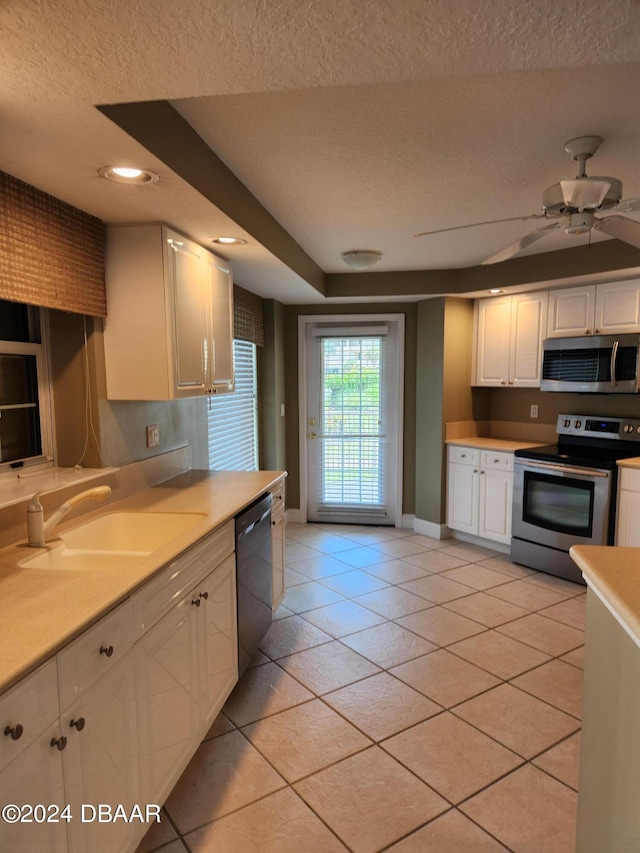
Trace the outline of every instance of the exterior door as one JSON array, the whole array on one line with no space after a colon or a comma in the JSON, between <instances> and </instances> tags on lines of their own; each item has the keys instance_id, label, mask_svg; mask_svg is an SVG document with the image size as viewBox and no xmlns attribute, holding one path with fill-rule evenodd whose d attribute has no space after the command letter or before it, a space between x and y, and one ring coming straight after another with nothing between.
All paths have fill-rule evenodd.
<instances>
[{"instance_id":1,"label":"exterior door","mask_svg":"<svg viewBox=\"0 0 640 853\"><path fill-rule=\"evenodd\" d=\"M397 483L399 464L398 440L400 425L401 380L398 374L399 357L398 330L396 323L361 324L352 322L348 324L308 324L306 337L307 357L306 447L307 493L307 517L308 521L401 525Z\"/></svg>"}]
</instances>

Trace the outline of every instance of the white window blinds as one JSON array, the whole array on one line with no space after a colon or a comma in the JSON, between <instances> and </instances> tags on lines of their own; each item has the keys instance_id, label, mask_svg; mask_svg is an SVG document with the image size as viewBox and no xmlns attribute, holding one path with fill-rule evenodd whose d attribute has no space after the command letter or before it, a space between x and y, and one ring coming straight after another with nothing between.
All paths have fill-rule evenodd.
<instances>
[{"instance_id":1,"label":"white window blinds","mask_svg":"<svg viewBox=\"0 0 640 853\"><path fill-rule=\"evenodd\" d=\"M235 392L212 398L208 414L208 434L209 466L210 470L258 470L257 418L256 344L234 339L234 356Z\"/></svg>"}]
</instances>

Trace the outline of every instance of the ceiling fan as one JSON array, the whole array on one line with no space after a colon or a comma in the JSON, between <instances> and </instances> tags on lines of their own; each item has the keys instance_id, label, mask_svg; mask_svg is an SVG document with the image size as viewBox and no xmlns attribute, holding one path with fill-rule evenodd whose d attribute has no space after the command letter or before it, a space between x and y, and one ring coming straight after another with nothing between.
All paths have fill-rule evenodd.
<instances>
[{"instance_id":1,"label":"ceiling fan","mask_svg":"<svg viewBox=\"0 0 640 853\"><path fill-rule=\"evenodd\" d=\"M565 151L579 163L579 172L575 180L562 180L546 189L542 198L542 213L476 223L414 234L415 238L486 225L514 221L545 220L545 224L483 261L482 266L497 263L513 257L548 233L562 229L568 234L585 234L595 229L640 248L640 223L625 216L630 213L640 213L640 199L622 200L622 182L616 178L600 176L590 177L586 175L585 164L597 151L603 140L597 136L586 136L573 139L565 143ZM607 212L605 216L595 215Z\"/></svg>"}]
</instances>

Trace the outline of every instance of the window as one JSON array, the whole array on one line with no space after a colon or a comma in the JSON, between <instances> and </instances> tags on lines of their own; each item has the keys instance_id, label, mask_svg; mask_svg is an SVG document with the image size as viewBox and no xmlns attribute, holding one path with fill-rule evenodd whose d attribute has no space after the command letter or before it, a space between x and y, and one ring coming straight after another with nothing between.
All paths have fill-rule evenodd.
<instances>
[{"instance_id":1,"label":"window","mask_svg":"<svg viewBox=\"0 0 640 853\"><path fill-rule=\"evenodd\" d=\"M234 393L211 398L208 419L209 468L213 470L258 470L256 349L255 344L240 340L234 340L233 347L234 361L235 389Z\"/></svg>"},{"instance_id":2,"label":"window","mask_svg":"<svg viewBox=\"0 0 640 853\"><path fill-rule=\"evenodd\" d=\"M47 362L43 331L44 313L39 309L29 306L0 300L0 472L28 464L52 462L52 449Z\"/></svg>"}]
</instances>

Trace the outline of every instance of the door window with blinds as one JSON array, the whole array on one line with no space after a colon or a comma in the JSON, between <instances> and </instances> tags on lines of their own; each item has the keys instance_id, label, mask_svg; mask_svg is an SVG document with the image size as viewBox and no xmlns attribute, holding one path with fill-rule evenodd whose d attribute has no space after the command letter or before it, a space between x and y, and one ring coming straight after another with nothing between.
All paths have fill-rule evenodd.
<instances>
[{"instance_id":1,"label":"door window with blinds","mask_svg":"<svg viewBox=\"0 0 640 853\"><path fill-rule=\"evenodd\" d=\"M258 470L256 348L254 343L241 340L234 340L233 347L235 382L235 393L212 397L208 411L208 434L209 466L210 470Z\"/></svg>"},{"instance_id":2,"label":"door window with blinds","mask_svg":"<svg viewBox=\"0 0 640 853\"><path fill-rule=\"evenodd\" d=\"M46 366L46 356L42 341L41 325L42 317L39 309L24 305L0 300L0 473L20 466L50 462L52 453L51 427L48 402L48 386Z\"/></svg>"},{"instance_id":3,"label":"door window with blinds","mask_svg":"<svg viewBox=\"0 0 640 853\"><path fill-rule=\"evenodd\" d=\"M318 326L309 326L307 337L308 392L307 413L307 461L308 483L307 518L314 521L390 524L395 522L398 418L398 344L397 331L392 324Z\"/></svg>"}]
</instances>

